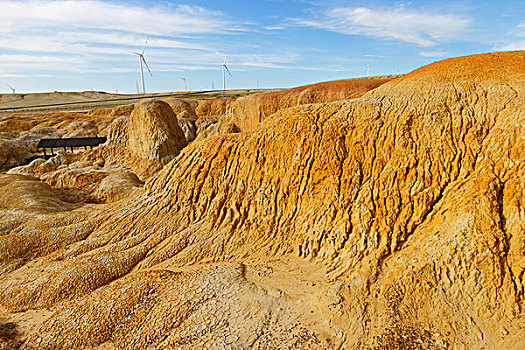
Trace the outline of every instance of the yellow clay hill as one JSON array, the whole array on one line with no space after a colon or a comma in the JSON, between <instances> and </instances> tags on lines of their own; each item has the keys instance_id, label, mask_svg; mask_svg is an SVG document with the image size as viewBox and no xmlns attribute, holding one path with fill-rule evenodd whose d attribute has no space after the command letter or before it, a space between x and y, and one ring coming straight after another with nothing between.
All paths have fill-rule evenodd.
<instances>
[{"instance_id":1,"label":"yellow clay hill","mask_svg":"<svg viewBox=\"0 0 525 350\"><path fill-rule=\"evenodd\" d=\"M271 115L243 120L239 110L251 97L230 104L222 119L235 124L241 132L199 138L188 144L168 103L151 101L137 105L131 114L112 120L108 143L63 165L70 172L75 162L104 160L106 164L120 164L146 183L127 177L128 194L103 204L67 201L57 187L23 174L21 169L0 176L0 300L3 323L17 325L21 349L485 349L525 349L524 279L525 272L525 51L483 54L440 61L383 84L359 98L309 104L293 102ZM45 171L26 171L28 175L44 176Z\"/></svg>"}]
</instances>

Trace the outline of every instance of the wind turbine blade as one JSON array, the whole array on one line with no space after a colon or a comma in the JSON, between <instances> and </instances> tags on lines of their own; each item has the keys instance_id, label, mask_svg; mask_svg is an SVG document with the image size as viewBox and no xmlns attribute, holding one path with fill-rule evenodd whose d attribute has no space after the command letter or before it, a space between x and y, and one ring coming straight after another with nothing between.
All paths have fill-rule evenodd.
<instances>
[{"instance_id":1,"label":"wind turbine blade","mask_svg":"<svg viewBox=\"0 0 525 350\"><path fill-rule=\"evenodd\" d=\"M227 51L226 49L224 59L224 63L222 64L226 65L227 55Z\"/></svg>"},{"instance_id":2,"label":"wind turbine blade","mask_svg":"<svg viewBox=\"0 0 525 350\"><path fill-rule=\"evenodd\" d=\"M149 38L147 38L143 49L142 52L143 55L146 48L147 43Z\"/></svg>"},{"instance_id":3,"label":"wind turbine blade","mask_svg":"<svg viewBox=\"0 0 525 350\"><path fill-rule=\"evenodd\" d=\"M10 85L6 83L7 86L11 89L13 89Z\"/></svg>"},{"instance_id":4,"label":"wind turbine blade","mask_svg":"<svg viewBox=\"0 0 525 350\"><path fill-rule=\"evenodd\" d=\"M232 76L232 75L227 66L225 64L224 66L230 76L231 78Z\"/></svg>"},{"instance_id":5,"label":"wind turbine blade","mask_svg":"<svg viewBox=\"0 0 525 350\"><path fill-rule=\"evenodd\" d=\"M150 69L144 57L141 55L141 58L145 65L147 69L151 76L152 76L151 70Z\"/></svg>"},{"instance_id":6,"label":"wind turbine blade","mask_svg":"<svg viewBox=\"0 0 525 350\"><path fill-rule=\"evenodd\" d=\"M127 51L130 53L132 53L140 56L143 55L137 52L131 51Z\"/></svg>"}]
</instances>

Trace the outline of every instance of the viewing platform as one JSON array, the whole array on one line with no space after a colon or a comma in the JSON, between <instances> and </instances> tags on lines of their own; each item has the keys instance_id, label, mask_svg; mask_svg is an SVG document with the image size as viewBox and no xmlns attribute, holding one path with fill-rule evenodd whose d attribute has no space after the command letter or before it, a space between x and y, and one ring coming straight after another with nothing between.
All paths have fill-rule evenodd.
<instances>
[{"instance_id":1,"label":"viewing platform","mask_svg":"<svg viewBox=\"0 0 525 350\"><path fill-rule=\"evenodd\" d=\"M54 149L58 149L63 148L66 153L69 148L73 153L75 148L84 148L84 150L91 149L107 141L107 137L79 137L77 138L55 138L41 139L37 146L38 149L42 149L44 157L47 159L55 155ZM49 155L45 150L49 150Z\"/></svg>"}]
</instances>

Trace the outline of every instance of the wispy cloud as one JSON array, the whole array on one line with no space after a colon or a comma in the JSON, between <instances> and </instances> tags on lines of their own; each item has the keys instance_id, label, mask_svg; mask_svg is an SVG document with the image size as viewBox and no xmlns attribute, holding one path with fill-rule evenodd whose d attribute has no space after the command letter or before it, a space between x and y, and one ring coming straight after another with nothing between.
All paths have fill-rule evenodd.
<instances>
[{"instance_id":1,"label":"wispy cloud","mask_svg":"<svg viewBox=\"0 0 525 350\"><path fill-rule=\"evenodd\" d=\"M25 0L19 1L5 0L1 2L0 21L2 25L2 32L8 31L13 32L23 29L42 27L46 28L59 27L66 27L78 29L102 29L144 34L159 35L192 34L225 32L235 28L224 14L198 7L184 5L147 7L143 6L112 3L106 1L88 0Z\"/></svg>"},{"instance_id":2,"label":"wispy cloud","mask_svg":"<svg viewBox=\"0 0 525 350\"><path fill-rule=\"evenodd\" d=\"M27 78L31 77L32 78L36 77L43 78L47 78L54 77L54 75L42 74L29 75L19 74L15 74L1 73L0 71L0 78Z\"/></svg>"},{"instance_id":3,"label":"wispy cloud","mask_svg":"<svg viewBox=\"0 0 525 350\"><path fill-rule=\"evenodd\" d=\"M0 74L9 75L7 74L28 76L27 72L34 71L33 77L41 75L43 71L49 72L54 71L68 71L80 73L88 70L90 65L87 59L78 57L56 56L39 56L20 54L0 54Z\"/></svg>"},{"instance_id":4,"label":"wispy cloud","mask_svg":"<svg viewBox=\"0 0 525 350\"><path fill-rule=\"evenodd\" d=\"M497 45L494 49L498 51L510 51L521 50L525 50L525 39L521 40L518 40L510 42L505 44Z\"/></svg>"},{"instance_id":5,"label":"wispy cloud","mask_svg":"<svg viewBox=\"0 0 525 350\"><path fill-rule=\"evenodd\" d=\"M423 57L435 58L439 58L444 57L447 55L447 52L441 51L424 51L419 53L419 55Z\"/></svg>"},{"instance_id":6,"label":"wispy cloud","mask_svg":"<svg viewBox=\"0 0 525 350\"><path fill-rule=\"evenodd\" d=\"M62 29L51 35L20 33L15 36L9 35L0 35L0 48L16 51L73 54L78 54L99 52L103 52L107 54L115 54L127 52L131 49L137 50L144 44L145 36L132 33L124 33L108 32L104 33L87 31L67 32ZM150 38L148 41L148 47L153 48L170 48L194 50L208 50L210 47L192 42L161 38Z\"/></svg>"},{"instance_id":7,"label":"wispy cloud","mask_svg":"<svg viewBox=\"0 0 525 350\"><path fill-rule=\"evenodd\" d=\"M218 50L204 40L208 35L227 34L234 34L244 29L237 25L224 13L195 6L179 5L164 5L147 6L135 1L132 5L99 0L24 0L20 1L0 0L0 73L4 76L36 76L44 70L48 72L58 71L75 73L128 71L129 63L136 60L128 52L140 50L146 37L150 37L148 43L149 63L155 63L155 54L161 56L182 56L192 60L195 65L201 56L212 55ZM215 54L217 63L220 58Z\"/></svg>"},{"instance_id":8,"label":"wispy cloud","mask_svg":"<svg viewBox=\"0 0 525 350\"><path fill-rule=\"evenodd\" d=\"M400 6L390 9L376 9L368 7L341 7L324 10L320 15L313 19L296 18L291 21L298 25L312 27L339 33L353 35L360 35L385 39L391 39L404 41L424 47L432 46L440 42L455 39L469 27L471 21L463 16L411 10L404 6Z\"/></svg>"},{"instance_id":9,"label":"wispy cloud","mask_svg":"<svg viewBox=\"0 0 525 350\"><path fill-rule=\"evenodd\" d=\"M135 56L128 52L141 50L145 39L149 37L146 58L153 71L169 72L187 70L203 70L218 69L223 58L224 39L253 29L256 25L234 20L224 13L196 6L174 5L164 2L160 5L148 6L136 1L127 3L104 0L0 0L0 77L35 77L43 74L104 72L109 73L136 72L138 63ZM251 54L242 55L232 52L229 56L230 62L241 70L268 68L291 68L301 58L296 55L284 54L277 48L245 47ZM272 31L286 29L281 26L269 26L264 29ZM219 40L210 40L211 35Z\"/></svg>"},{"instance_id":10,"label":"wispy cloud","mask_svg":"<svg viewBox=\"0 0 525 350\"><path fill-rule=\"evenodd\" d=\"M184 49L207 49L206 45L198 45L193 40L183 39L188 35L214 34L235 31L235 27L225 14L198 7L191 7L187 5L143 7L135 5L117 4L103 1L87 0L74 1L68 0L30 0L22 1L0 0L0 49L16 52L53 52L71 55L97 51L97 48L103 48L108 55L123 47L133 47L140 46L146 36L154 37L149 41L149 47L158 47ZM173 40L173 36L182 36L181 40Z\"/></svg>"},{"instance_id":11,"label":"wispy cloud","mask_svg":"<svg viewBox=\"0 0 525 350\"><path fill-rule=\"evenodd\" d=\"M506 41L508 42L498 44L494 46L494 50L502 51L525 50L525 21L516 26L515 31L514 29L515 36L514 40Z\"/></svg>"},{"instance_id":12,"label":"wispy cloud","mask_svg":"<svg viewBox=\"0 0 525 350\"><path fill-rule=\"evenodd\" d=\"M285 30L286 28L286 26L281 25L278 25L274 26L268 26L262 27L265 29L270 31L281 30Z\"/></svg>"}]
</instances>

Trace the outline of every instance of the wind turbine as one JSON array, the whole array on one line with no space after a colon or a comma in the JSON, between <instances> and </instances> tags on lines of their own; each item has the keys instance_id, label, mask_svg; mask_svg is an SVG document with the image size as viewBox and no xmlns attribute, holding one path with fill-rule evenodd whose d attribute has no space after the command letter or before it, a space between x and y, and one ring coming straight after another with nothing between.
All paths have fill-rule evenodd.
<instances>
[{"instance_id":1,"label":"wind turbine","mask_svg":"<svg viewBox=\"0 0 525 350\"><path fill-rule=\"evenodd\" d=\"M143 70L143 62L146 67L151 76L152 75L151 71L148 66L144 57L144 54L146 47L148 39L147 38L143 49L141 53L132 51L130 52L139 56L140 70L141 75L142 89L144 95L145 93L145 86Z\"/></svg>"},{"instance_id":2,"label":"wind turbine","mask_svg":"<svg viewBox=\"0 0 525 350\"><path fill-rule=\"evenodd\" d=\"M226 64L227 55L227 51L226 51L224 59L224 63L222 64L222 68L223 86L223 90L226 90L226 83L225 70L227 71L231 78L232 76L232 75L229 70Z\"/></svg>"},{"instance_id":3,"label":"wind turbine","mask_svg":"<svg viewBox=\"0 0 525 350\"><path fill-rule=\"evenodd\" d=\"M6 84L12 91L13 94L15 94L15 88L12 87L8 84Z\"/></svg>"},{"instance_id":4,"label":"wind turbine","mask_svg":"<svg viewBox=\"0 0 525 350\"><path fill-rule=\"evenodd\" d=\"M186 73L185 71L184 77L180 77L178 78L184 81L184 91L187 91L186 78Z\"/></svg>"}]
</instances>

